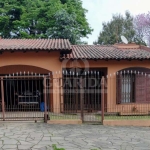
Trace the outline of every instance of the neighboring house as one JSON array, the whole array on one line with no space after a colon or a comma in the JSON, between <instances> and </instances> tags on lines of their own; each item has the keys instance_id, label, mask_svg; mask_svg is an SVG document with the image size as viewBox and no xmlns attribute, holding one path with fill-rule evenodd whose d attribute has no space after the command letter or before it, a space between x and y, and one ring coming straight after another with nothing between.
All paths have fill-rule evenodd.
<instances>
[{"instance_id":1,"label":"neighboring house","mask_svg":"<svg viewBox=\"0 0 150 150\"><path fill-rule=\"evenodd\" d=\"M128 108L127 106L134 105L142 107L149 111L150 107L146 104L150 102L150 92L148 87L150 86L150 80L147 75L146 77L141 75L150 73L150 48L143 46L137 45L133 43L129 44L116 44L111 46L91 45L71 45L68 40L58 39L0 39L0 72L1 78L5 78L4 83L4 90L1 85L1 99L4 91L4 102L9 99L7 105L16 105L11 101L12 87L10 82L8 82L8 76L11 76L11 80L16 77L23 76L21 80L12 82L16 85L17 89L25 89L18 92L22 93L30 89L39 90L42 96L43 87L41 75L50 76L48 82L53 83L53 86L49 88L50 92L48 99L50 110L54 112L76 111L76 112L80 111L80 102L81 94L79 85L77 85L81 77L84 78L84 84L89 85L93 83L92 78L97 79L96 82L101 83L101 77L104 76L107 81L107 93L105 93L105 111L110 112L121 112ZM87 91L83 93L84 107L88 111L101 111L101 96L100 92L101 87L97 84L94 86L90 86ZM25 78L34 75L40 75L39 80L36 76L36 81L40 81L36 87L36 82L29 83L25 82ZM61 86L55 86L56 82L60 82ZM141 74L131 72L133 71L142 72ZM110 74L114 76L110 79ZM66 83L68 78L70 83ZM61 92L66 90L70 92ZM36 94L33 98L36 99ZM27 88L28 86L33 88ZM36 102L34 99L32 102ZM9 85L11 89L8 88Z\"/></svg>"}]
</instances>

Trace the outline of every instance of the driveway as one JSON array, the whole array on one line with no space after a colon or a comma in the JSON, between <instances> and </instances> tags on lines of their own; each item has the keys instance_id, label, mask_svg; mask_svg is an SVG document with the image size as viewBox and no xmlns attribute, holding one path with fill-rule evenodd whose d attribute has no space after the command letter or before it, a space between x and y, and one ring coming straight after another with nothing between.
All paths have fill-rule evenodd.
<instances>
[{"instance_id":1,"label":"driveway","mask_svg":"<svg viewBox=\"0 0 150 150\"><path fill-rule=\"evenodd\" d=\"M41 123L17 123L19 122L13 123L6 123L0 122L0 150L5 149L24 150L22 149L31 150L29 149L38 150L52 150L52 144L56 144L60 148L65 148L65 150L92 150L90 149L99 150L150 150L150 128L138 127L113 127L98 125L52 125Z\"/></svg>"}]
</instances>

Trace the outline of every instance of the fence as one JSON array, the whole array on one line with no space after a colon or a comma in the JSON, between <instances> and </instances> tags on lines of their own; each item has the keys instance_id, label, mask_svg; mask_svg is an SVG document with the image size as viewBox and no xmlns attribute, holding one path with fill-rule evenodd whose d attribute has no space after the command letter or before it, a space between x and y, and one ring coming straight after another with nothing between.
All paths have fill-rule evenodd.
<instances>
[{"instance_id":1,"label":"fence","mask_svg":"<svg viewBox=\"0 0 150 150\"><path fill-rule=\"evenodd\" d=\"M124 70L107 76L107 106L105 109L105 115L104 119L107 120L122 120L122 119L126 120L141 119L145 119L149 120L150 118L150 75L149 70L139 70L141 71L135 70Z\"/></svg>"},{"instance_id":2,"label":"fence","mask_svg":"<svg viewBox=\"0 0 150 150\"><path fill-rule=\"evenodd\" d=\"M101 82L103 74L100 70L89 71L80 73L76 72L68 71L68 70L63 72L63 77L59 79L59 83L57 82L58 83L57 87L59 87L57 95L59 97L60 107L58 109L57 104L52 106L54 106L53 110L56 110L52 112L50 112L50 118L53 119L80 119L84 122L101 122L102 119L101 114L102 116L102 111L101 107L102 107L101 103L103 96L102 98L101 90L101 86L102 82ZM52 79L54 80L58 80L57 77L56 79Z\"/></svg>"},{"instance_id":3,"label":"fence","mask_svg":"<svg viewBox=\"0 0 150 150\"><path fill-rule=\"evenodd\" d=\"M0 78L1 85L0 88L0 120L43 120L46 122L49 118L50 120L65 119L80 119L84 122L96 122L103 123L103 120L142 119L150 119L150 74L147 72L150 70L144 70L139 72L136 70L125 70L106 76L104 74L101 70L95 70L75 72L66 70L59 73L58 77L54 77L52 73L43 75L34 73L21 74L1 75Z\"/></svg>"},{"instance_id":4,"label":"fence","mask_svg":"<svg viewBox=\"0 0 150 150\"><path fill-rule=\"evenodd\" d=\"M39 120L43 120L47 121L47 112L50 108L48 92L47 94L44 87L46 87L47 81L49 79L48 75L43 75L31 74L27 73L29 74L17 74L1 76L0 79L1 84L0 89L0 109L1 111L0 116L0 120L14 120L12 121L19 120L35 120L35 121ZM44 104L48 108L44 110L43 108L42 108Z\"/></svg>"},{"instance_id":5,"label":"fence","mask_svg":"<svg viewBox=\"0 0 150 150\"><path fill-rule=\"evenodd\" d=\"M62 72L63 75L59 75L62 77L53 77L53 74L47 74L43 75L34 73L26 73L3 75L0 76L0 80L1 84L0 89L0 120L25 120L35 120L35 121L44 119L45 123L49 119L80 119L84 122L101 122L102 118L101 115L102 108L101 101L104 97L101 93L101 86L102 72L98 71L94 71L84 72L82 74L76 73L70 71L66 73Z\"/></svg>"}]
</instances>

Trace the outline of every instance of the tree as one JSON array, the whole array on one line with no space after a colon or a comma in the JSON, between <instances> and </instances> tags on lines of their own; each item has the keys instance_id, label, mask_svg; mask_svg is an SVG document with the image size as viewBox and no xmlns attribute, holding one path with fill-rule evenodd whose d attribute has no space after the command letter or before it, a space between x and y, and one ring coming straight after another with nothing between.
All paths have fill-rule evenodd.
<instances>
[{"instance_id":1,"label":"tree","mask_svg":"<svg viewBox=\"0 0 150 150\"><path fill-rule=\"evenodd\" d=\"M149 45L150 47L150 12L146 13L148 14L142 13L144 14L140 14L136 16L135 15L134 22L134 26L136 33L138 36L139 37L144 40L146 41L147 45Z\"/></svg>"},{"instance_id":2,"label":"tree","mask_svg":"<svg viewBox=\"0 0 150 150\"><path fill-rule=\"evenodd\" d=\"M61 10L57 12L54 16L55 20L56 20L54 24L54 27L50 28L49 29L47 33L47 35L51 38L57 38L55 39L60 38L69 39L71 43L76 44L80 41L80 39L83 35L81 34L82 28L81 30L80 26L76 20L76 14L70 14L65 10Z\"/></svg>"},{"instance_id":3,"label":"tree","mask_svg":"<svg viewBox=\"0 0 150 150\"><path fill-rule=\"evenodd\" d=\"M48 33L49 29L54 29L55 26L58 22L57 17L58 19L58 15L63 15L59 12L61 12L65 11L66 13L65 14L67 18L71 19L70 16L74 17L74 23L75 23L74 27L77 32L74 32L74 34L78 33L77 37L78 36L83 37L87 37L88 34L91 34L92 30L88 23L86 18L85 15L87 11L82 7L82 5L81 0L29 0L0 0L0 33L3 38L47 38L49 37ZM61 36L57 36L57 38L66 38L65 34L64 32L63 36L59 34ZM63 25L59 24L59 29L63 28ZM66 29L66 34L68 34L67 27ZM72 27L68 27L69 30ZM76 36L75 34L74 37Z\"/></svg>"},{"instance_id":4,"label":"tree","mask_svg":"<svg viewBox=\"0 0 150 150\"><path fill-rule=\"evenodd\" d=\"M144 42L136 36L136 33L133 26L133 18L129 12L126 12L124 18L121 14L113 15L112 20L106 23L105 21L103 24L103 28L99 35L98 40L93 44L113 44L122 42L121 39L122 34L124 36L128 39L129 42L136 42L141 43L143 44Z\"/></svg>"}]
</instances>

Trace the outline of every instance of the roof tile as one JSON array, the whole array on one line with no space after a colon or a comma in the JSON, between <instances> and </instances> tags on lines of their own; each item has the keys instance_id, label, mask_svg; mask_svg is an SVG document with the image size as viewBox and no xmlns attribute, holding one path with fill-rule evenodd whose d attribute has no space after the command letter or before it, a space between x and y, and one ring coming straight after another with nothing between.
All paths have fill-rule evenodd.
<instances>
[{"instance_id":1,"label":"roof tile","mask_svg":"<svg viewBox=\"0 0 150 150\"><path fill-rule=\"evenodd\" d=\"M56 50L60 51L63 50L67 50L71 51L72 48L70 43L69 40L65 39L0 39L0 50Z\"/></svg>"},{"instance_id":2,"label":"roof tile","mask_svg":"<svg viewBox=\"0 0 150 150\"><path fill-rule=\"evenodd\" d=\"M72 53L67 55L64 55L60 58L63 59L102 59L100 60L107 59L113 59L117 60L122 59L150 59L150 48L148 51L147 47L145 50L142 46L138 48L133 48L121 49L117 48L114 46L110 46L92 45L73 45L72 48Z\"/></svg>"},{"instance_id":3,"label":"roof tile","mask_svg":"<svg viewBox=\"0 0 150 150\"><path fill-rule=\"evenodd\" d=\"M117 59L115 60L124 59L150 59L150 48L142 46L139 46L139 48L131 48L131 44L129 48L119 48L115 46L111 46L93 45L71 45L69 41L70 40L64 39L0 39L0 51L16 51L23 50L30 51L34 50L57 51L68 51L59 59L92 59L96 60L101 59L101 60L106 59ZM71 54L66 54L69 53Z\"/></svg>"}]
</instances>

